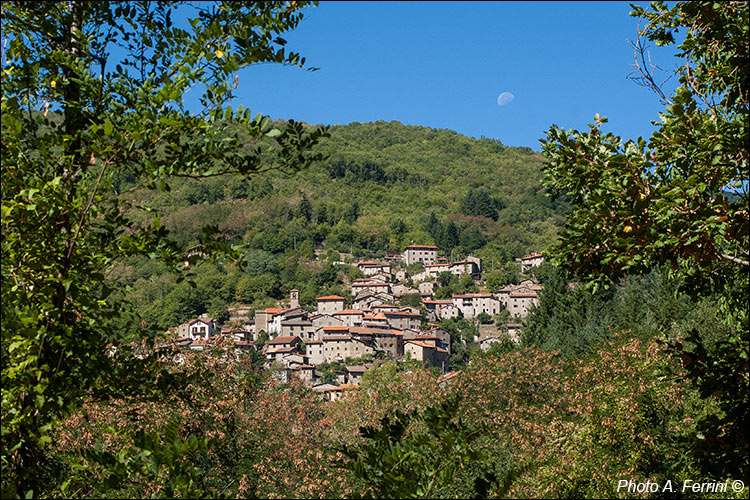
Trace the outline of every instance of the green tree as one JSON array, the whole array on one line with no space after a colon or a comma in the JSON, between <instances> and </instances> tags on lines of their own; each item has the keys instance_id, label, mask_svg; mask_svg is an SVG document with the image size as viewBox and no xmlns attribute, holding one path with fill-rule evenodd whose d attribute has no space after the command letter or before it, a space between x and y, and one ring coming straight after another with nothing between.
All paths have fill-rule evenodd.
<instances>
[{"instance_id":1,"label":"green tree","mask_svg":"<svg viewBox=\"0 0 750 500\"><path fill-rule=\"evenodd\" d=\"M449 253L455 247L459 244L459 234L460 232L457 225L452 221L446 225L441 235L439 244L444 252Z\"/></svg>"},{"instance_id":2,"label":"green tree","mask_svg":"<svg viewBox=\"0 0 750 500\"><path fill-rule=\"evenodd\" d=\"M305 194L303 194L302 198L298 206L297 213L298 217L305 219L308 223L310 221L312 214L312 206L310 202Z\"/></svg>"},{"instance_id":3,"label":"green tree","mask_svg":"<svg viewBox=\"0 0 750 500\"><path fill-rule=\"evenodd\" d=\"M749 417L747 360L749 328L747 302L750 232L749 166L748 158L750 99L750 26L747 2L680 2L671 7L663 2L653 2L650 11L634 5L632 15L645 17L646 23L635 46L641 75L638 81L657 92L666 106L648 143L643 139L625 141L599 128L607 120L597 115L586 133L552 126L542 144L548 162L545 166L545 184L552 195L564 194L570 198L571 210L558 247L552 252L560 263L594 286L609 286L629 274L646 272L655 266L667 265L685 293L695 298L718 294L721 318L734 326L737 333L726 338L711 353L696 336L689 336L692 347L676 342L673 349L684 358L690 375L707 398L717 397L726 418L702 423L708 439L699 440L703 456L710 456L710 473L747 475L750 441L742 428ZM668 97L657 84L646 62L646 40L661 45L675 44L676 34L684 37L677 47L679 87Z\"/></svg>"},{"instance_id":4,"label":"green tree","mask_svg":"<svg viewBox=\"0 0 750 500\"><path fill-rule=\"evenodd\" d=\"M499 216L498 210L504 208L504 204L499 200L493 198L486 188L482 187L477 189L471 189L461 201L461 212L467 215L487 217L493 220L497 221Z\"/></svg>"},{"instance_id":5,"label":"green tree","mask_svg":"<svg viewBox=\"0 0 750 500\"><path fill-rule=\"evenodd\" d=\"M175 270L181 267L184 249L171 242L158 217L136 224L129 212L127 184L169 190L169 177L205 178L230 173L252 174L262 168L303 169L321 156L309 150L328 131L308 128L291 120L282 129L271 127L268 117L228 105L243 68L260 62L304 66L304 58L285 49L282 34L298 25L305 2L224 2L195 5L177 2L4 2L2 6L3 57L2 70L2 496L38 494L55 488L39 470L53 466L45 462L52 428L89 393L127 390L127 374L138 374L146 384L148 371L121 370L106 353L107 344L120 342L126 334L145 335L136 314L129 312L118 284L105 281L105 275L118 257L138 254L166 260ZM217 228L207 228L200 234L205 255L230 249L214 237ZM200 110L188 110L182 96L190 89L199 93ZM178 8L184 24L172 21ZM201 256L195 255L187 259L196 265Z\"/></svg>"}]
</instances>

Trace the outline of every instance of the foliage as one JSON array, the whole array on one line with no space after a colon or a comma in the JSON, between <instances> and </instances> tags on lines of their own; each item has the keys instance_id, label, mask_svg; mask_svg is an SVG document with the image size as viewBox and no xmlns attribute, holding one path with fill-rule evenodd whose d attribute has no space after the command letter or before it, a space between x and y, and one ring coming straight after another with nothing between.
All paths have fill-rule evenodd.
<instances>
[{"instance_id":1,"label":"foliage","mask_svg":"<svg viewBox=\"0 0 750 500\"><path fill-rule=\"evenodd\" d=\"M656 264L669 263L673 273L685 279L684 290L693 295L724 289L724 313L736 321L746 321L746 307L731 284L747 277L747 253L750 231L748 207L748 163L747 144L750 138L746 123L750 105L748 100L749 34L747 5L740 3L708 4L683 2L670 9L662 2L655 2L651 13L636 6L633 15L644 15L648 22L641 34L661 46L674 42L674 33L685 29L685 38L678 48L685 62L678 70L680 84L647 146L644 140L622 142L621 138L602 133L599 126L606 120L598 117L588 133L551 127L542 147L549 161L545 166L545 184L552 193L564 193L571 198L572 209L558 249L558 261L567 263L577 274L596 284L610 284L629 273L646 271Z\"/></svg>"},{"instance_id":2,"label":"foliage","mask_svg":"<svg viewBox=\"0 0 750 500\"><path fill-rule=\"evenodd\" d=\"M672 340L672 351L685 360L689 375L707 398L716 398L726 417L702 423L716 440L706 463L708 470L721 470L724 474L747 475L750 440L740 426L750 417L747 370L749 331L747 300L750 230L748 143L750 139L747 122L750 111L748 76L750 65L750 24L746 2L709 3L685 2L669 7L663 2L653 2L650 11L635 5L632 15L643 16L647 22L635 47L644 58L643 38L659 45L675 44L676 34L683 37L677 48L682 62L677 71L680 84L671 98L655 85L649 69L641 65L641 80L658 93L667 106L650 140L625 141L611 134L602 134L600 127L607 119L596 116L589 132L568 131L553 125L542 143L548 162L545 169L545 185L551 193L568 195L572 209L556 250L556 259L594 287L613 285L629 274L648 272L651 268L665 265L683 292L694 299L712 296L719 304L718 314L733 330L709 353L697 335L691 335L691 348Z\"/></svg>"},{"instance_id":3,"label":"foliage","mask_svg":"<svg viewBox=\"0 0 750 500\"><path fill-rule=\"evenodd\" d=\"M453 398L427 409L420 415L415 411L405 414L399 411L382 419L378 427L364 426L359 430L366 442L356 447L344 447L343 452L349 459L343 465L367 484L366 497L377 498L450 498L455 490L455 481L465 468L475 462L482 463L488 459L472 446L481 433L481 428L466 422L457 416L458 398ZM474 489L470 495L463 494L462 498L484 498L495 479L492 473L475 478ZM422 424L420 429L415 429L415 423Z\"/></svg>"},{"instance_id":4,"label":"foliage","mask_svg":"<svg viewBox=\"0 0 750 500\"><path fill-rule=\"evenodd\" d=\"M305 3L220 3L195 6L160 2L64 2L48 3L4 2L2 8L3 47L2 76L2 443L3 496L39 494L49 486L35 471L46 463L52 432L60 419L76 408L88 391L114 392L128 386L136 393L149 385L148 372L124 370L105 354L108 343L119 344L127 335L150 337L123 299L123 284L105 280L116 260L136 255L162 260L177 271L184 260L194 265L205 255L230 251L225 242L214 237L218 229L209 225L197 231L201 250L185 256L185 248L170 240L156 208L134 194L149 189L170 190L169 177L202 178L231 173L249 174L273 167L297 171L322 157L309 149L328 132L291 121L279 128L271 126L267 117L229 105L241 69L260 62L304 66L304 58L285 49L281 34L297 26ZM202 110L186 111L183 94L197 87ZM172 20L177 8L187 19L183 25ZM190 201L216 199L197 191ZM143 377L136 383L126 383L132 373Z\"/></svg>"},{"instance_id":5,"label":"foliage","mask_svg":"<svg viewBox=\"0 0 750 500\"><path fill-rule=\"evenodd\" d=\"M489 193L486 188L482 187L477 189L471 189L461 201L461 209L462 213L469 215L486 217L496 221L498 220L498 211L504 208L504 204L498 199L494 199Z\"/></svg>"}]
</instances>

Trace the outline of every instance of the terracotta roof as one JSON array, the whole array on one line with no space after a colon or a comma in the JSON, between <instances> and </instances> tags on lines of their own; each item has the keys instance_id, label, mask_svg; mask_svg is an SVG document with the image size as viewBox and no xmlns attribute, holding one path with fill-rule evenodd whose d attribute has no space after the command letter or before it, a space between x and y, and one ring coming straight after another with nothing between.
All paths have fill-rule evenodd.
<instances>
[{"instance_id":1,"label":"terracotta roof","mask_svg":"<svg viewBox=\"0 0 750 500\"><path fill-rule=\"evenodd\" d=\"M380 305L376 305L372 306L372 309L379 308L398 308L398 306L389 304L382 304Z\"/></svg>"},{"instance_id":2,"label":"terracotta roof","mask_svg":"<svg viewBox=\"0 0 750 500\"><path fill-rule=\"evenodd\" d=\"M426 304L433 304L431 303L438 304L452 304L452 300L434 300L422 299L422 302Z\"/></svg>"},{"instance_id":3,"label":"terracotta roof","mask_svg":"<svg viewBox=\"0 0 750 500\"><path fill-rule=\"evenodd\" d=\"M363 335L391 335L392 333L390 329L377 328L367 327L353 327L349 330L352 334Z\"/></svg>"},{"instance_id":4,"label":"terracotta roof","mask_svg":"<svg viewBox=\"0 0 750 500\"><path fill-rule=\"evenodd\" d=\"M334 325L332 326L324 326L321 328L325 331L348 331L350 327L348 326Z\"/></svg>"},{"instance_id":5,"label":"terracotta roof","mask_svg":"<svg viewBox=\"0 0 750 500\"><path fill-rule=\"evenodd\" d=\"M452 295L453 298L491 298L493 294L485 293L469 293L471 294L466 294Z\"/></svg>"},{"instance_id":6,"label":"terracotta roof","mask_svg":"<svg viewBox=\"0 0 750 500\"><path fill-rule=\"evenodd\" d=\"M361 261L356 264L358 265L378 265L376 262L372 261Z\"/></svg>"},{"instance_id":7,"label":"terracotta roof","mask_svg":"<svg viewBox=\"0 0 750 500\"><path fill-rule=\"evenodd\" d=\"M282 347L270 350L269 350L265 353L268 354L276 354L295 353L300 354L296 347Z\"/></svg>"},{"instance_id":8,"label":"terracotta roof","mask_svg":"<svg viewBox=\"0 0 750 500\"><path fill-rule=\"evenodd\" d=\"M440 347L435 347L435 349L439 352L444 353L448 353L448 351Z\"/></svg>"},{"instance_id":9,"label":"terracotta roof","mask_svg":"<svg viewBox=\"0 0 750 500\"><path fill-rule=\"evenodd\" d=\"M409 340L404 343L409 343L414 344L423 348L428 348L433 349L437 348L434 345L426 343L421 341L413 340Z\"/></svg>"},{"instance_id":10,"label":"terracotta roof","mask_svg":"<svg viewBox=\"0 0 750 500\"><path fill-rule=\"evenodd\" d=\"M432 249L437 250L438 247L433 245L410 245L405 248L407 249L413 249L417 248L426 249Z\"/></svg>"},{"instance_id":11,"label":"terracotta roof","mask_svg":"<svg viewBox=\"0 0 750 500\"><path fill-rule=\"evenodd\" d=\"M323 341L330 341L347 340L351 340L351 337L348 335L340 335L333 334L329 335L324 335L323 337Z\"/></svg>"},{"instance_id":12,"label":"terracotta roof","mask_svg":"<svg viewBox=\"0 0 750 500\"><path fill-rule=\"evenodd\" d=\"M277 336L269 341L268 344L274 344L272 345L281 344L286 344L290 343L294 341L294 339L299 339L298 337L294 336Z\"/></svg>"},{"instance_id":13,"label":"terracotta roof","mask_svg":"<svg viewBox=\"0 0 750 500\"><path fill-rule=\"evenodd\" d=\"M333 313L333 316L340 315L362 315L364 311L360 310L347 309Z\"/></svg>"},{"instance_id":14,"label":"terracotta roof","mask_svg":"<svg viewBox=\"0 0 750 500\"><path fill-rule=\"evenodd\" d=\"M512 293L508 296L512 297L527 298L538 298L538 295L535 293Z\"/></svg>"},{"instance_id":15,"label":"terracotta roof","mask_svg":"<svg viewBox=\"0 0 750 500\"><path fill-rule=\"evenodd\" d=\"M358 389L360 385L356 384L343 384L334 388L330 389L330 391L342 391L347 390Z\"/></svg>"},{"instance_id":16,"label":"terracotta roof","mask_svg":"<svg viewBox=\"0 0 750 500\"><path fill-rule=\"evenodd\" d=\"M340 296L335 295L331 295L329 296L325 296L317 297L316 300L319 301L333 301L346 300L345 298Z\"/></svg>"},{"instance_id":17,"label":"terracotta roof","mask_svg":"<svg viewBox=\"0 0 750 500\"><path fill-rule=\"evenodd\" d=\"M378 314L383 314L386 318L389 316L396 316L417 317L421 317L420 314L416 313L409 312L403 311L387 311Z\"/></svg>"},{"instance_id":18,"label":"terracotta roof","mask_svg":"<svg viewBox=\"0 0 750 500\"><path fill-rule=\"evenodd\" d=\"M281 308L266 308L265 311L266 313L277 314L281 313L284 310Z\"/></svg>"},{"instance_id":19,"label":"terracotta roof","mask_svg":"<svg viewBox=\"0 0 750 500\"><path fill-rule=\"evenodd\" d=\"M542 257L542 254L537 252L526 255L520 259L522 260L533 259L535 258Z\"/></svg>"}]
</instances>

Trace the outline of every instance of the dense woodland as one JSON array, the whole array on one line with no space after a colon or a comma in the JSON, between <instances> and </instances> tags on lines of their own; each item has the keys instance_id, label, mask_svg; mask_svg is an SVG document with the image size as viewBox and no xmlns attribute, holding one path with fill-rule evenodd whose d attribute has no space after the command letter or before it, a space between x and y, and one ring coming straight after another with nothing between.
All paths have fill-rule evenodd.
<instances>
[{"instance_id":1,"label":"dense woodland","mask_svg":"<svg viewBox=\"0 0 750 500\"><path fill-rule=\"evenodd\" d=\"M2 450L1 497L143 498L147 497L328 498L645 497L746 498L750 460L748 376L748 249L750 242L748 179L750 32L747 2L683 2L632 8L643 23L636 46L679 44L678 90L665 96L644 65L640 82L665 100L653 137L627 142L601 130L606 118L597 116L584 132L551 126L542 142L542 154L452 132L383 122L327 127L271 120L230 104L238 70L262 62L306 67L303 56L287 50L281 35L300 24L309 2L182 3L189 28L171 21L178 2L2 2L4 42L2 117ZM484 354L474 344L477 325L463 319L442 322L454 345L454 373L448 380L412 361L387 360L364 375L359 389L339 401L325 401L297 382L280 383L257 351L239 352L223 338L205 351L180 350L168 343L163 331L204 311L221 318L231 304L271 305L297 287L306 306L319 294L341 292L355 274L333 264L340 259L382 256L412 243L436 243L445 257L478 256L484 260L483 282L444 279L435 295L499 286L518 279L515 258L533 250L546 251L547 262L532 272L544 286L538 307L527 316L518 342L497 342ZM617 487L621 480L658 483L659 491L632 492ZM182 95L197 86L203 110L185 110Z\"/></svg>"}]
</instances>

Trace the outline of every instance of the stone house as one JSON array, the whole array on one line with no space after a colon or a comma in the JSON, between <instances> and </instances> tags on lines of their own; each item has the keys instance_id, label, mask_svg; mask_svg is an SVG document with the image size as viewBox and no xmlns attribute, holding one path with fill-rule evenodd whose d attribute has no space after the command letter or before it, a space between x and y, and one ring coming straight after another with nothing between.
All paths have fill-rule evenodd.
<instances>
[{"instance_id":1,"label":"stone house","mask_svg":"<svg viewBox=\"0 0 750 500\"><path fill-rule=\"evenodd\" d=\"M303 340L312 340L315 336L315 329L312 322L308 320L298 319L281 321L281 336L295 336L299 337Z\"/></svg>"},{"instance_id":2,"label":"stone house","mask_svg":"<svg viewBox=\"0 0 750 500\"><path fill-rule=\"evenodd\" d=\"M521 264L521 272L525 272L531 269L531 268L540 266L544 262L544 258L541 253L535 252L516 260Z\"/></svg>"},{"instance_id":3,"label":"stone house","mask_svg":"<svg viewBox=\"0 0 750 500\"><path fill-rule=\"evenodd\" d=\"M527 316L528 312L532 305L538 306L539 301L538 294L534 291L517 291L509 294L507 307L510 312L511 317L518 317L523 318Z\"/></svg>"},{"instance_id":4,"label":"stone house","mask_svg":"<svg viewBox=\"0 0 750 500\"><path fill-rule=\"evenodd\" d=\"M447 366L449 355L448 351L428 343L416 340L410 340L404 342L404 355L409 359L421 361L428 366L434 366L440 368L443 372Z\"/></svg>"},{"instance_id":5,"label":"stone house","mask_svg":"<svg viewBox=\"0 0 750 500\"><path fill-rule=\"evenodd\" d=\"M362 325L364 314L363 310L344 309L346 310L339 311L333 314L334 317L341 320L346 326L357 326Z\"/></svg>"},{"instance_id":6,"label":"stone house","mask_svg":"<svg viewBox=\"0 0 750 500\"><path fill-rule=\"evenodd\" d=\"M333 295L329 296L317 297L317 314L331 314L345 309L345 304L346 300L344 297Z\"/></svg>"},{"instance_id":7,"label":"stone house","mask_svg":"<svg viewBox=\"0 0 750 500\"><path fill-rule=\"evenodd\" d=\"M322 340L311 340L306 342L305 343L305 348L309 363L316 366L325 362L325 357L323 351L323 346L324 344Z\"/></svg>"},{"instance_id":8,"label":"stone house","mask_svg":"<svg viewBox=\"0 0 750 500\"><path fill-rule=\"evenodd\" d=\"M329 326L344 326L343 320L328 314L313 314L309 318L316 333L320 331L322 327Z\"/></svg>"},{"instance_id":9,"label":"stone house","mask_svg":"<svg viewBox=\"0 0 750 500\"><path fill-rule=\"evenodd\" d=\"M345 398L349 394L359 389L359 385L347 384L343 384L328 390L324 393L326 400L333 401Z\"/></svg>"},{"instance_id":10,"label":"stone house","mask_svg":"<svg viewBox=\"0 0 750 500\"><path fill-rule=\"evenodd\" d=\"M410 245L405 248L403 256L403 261L408 265L416 263L422 263L423 265L434 264L437 258L437 246L431 245Z\"/></svg>"},{"instance_id":11,"label":"stone house","mask_svg":"<svg viewBox=\"0 0 750 500\"><path fill-rule=\"evenodd\" d=\"M346 366L346 384L352 384L359 385L364 374L368 369L367 367L360 365L354 365L352 366Z\"/></svg>"},{"instance_id":12,"label":"stone house","mask_svg":"<svg viewBox=\"0 0 750 500\"><path fill-rule=\"evenodd\" d=\"M325 359L325 362L342 362L347 358L357 358L367 354L371 354L375 352L374 347L368 343L358 338L354 338L350 335L333 334L335 335L324 335L322 339L324 344L323 350Z\"/></svg>"},{"instance_id":13,"label":"stone house","mask_svg":"<svg viewBox=\"0 0 750 500\"><path fill-rule=\"evenodd\" d=\"M381 273L390 275L391 271L391 264L379 264L375 262L371 261L361 261L357 263L357 267L364 276L370 276L375 275Z\"/></svg>"},{"instance_id":14,"label":"stone house","mask_svg":"<svg viewBox=\"0 0 750 500\"><path fill-rule=\"evenodd\" d=\"M453 305L460 310L461 314L466 318L471 319L482 313L490 315L498 314L502 308L500 301L488 293L473 293L469 294L452 295Z\"/></svg>"},{"instance_id":15,"label":"stone house","mask_svg":"<svg viewBox=\"0 0 750 500\"><path fill-rule=\"evenodd\" d=\"M429 279L435 279L443 272L450 272L450 264L446 262L447 263L441 263L429 264L425 266L425 277Z\"/></svg>"},{"instance_id":16,"label":"stone house","mask_svg":"<svg viewBox=\"0 0 750 500\"><path fill-rule=\"evenodd\" d=\"M276 323L279 325L279 330L273 332L269 331L270 325L276 317L280 316L284 311L289 310L282 308L265 308L267 309L255 310L255 340L257 340L257 335L262 331L269 333L280 333L280 320Z\"/></svg>"},{"instance_id":17,"label":"stone house","mask_svg":"<svg viewBox=\"0 0 750 500\"><path fill-rule=\"evenodd\" d=\"M351 285L353 295L356 296L361 293L367 291L375 294L382 293L391 294L391 286L389 283L370 281L365 282L356 282Z\"/></svg>"},{"instance_id":18,"label":"stone house","mask_svg":"<svg viewBox=\"0 0 750 500\"><path fill-rule=\"evenodd\" d=\"M388 328L358 327L350 328L350 333L353 338L359 339L373 346L377 349L392 357L397 357L403 355L403 334L401 331Z\"/></svg>"},{"instance_id":19,"label":"stone house","mask_svg":"<svg viewBox=\"0 0 750 500\"><path fill-rule=\"evenodd\" d=\"M419 329L421 324L421 315L417 313L401 311L389 311L382 313L386 318L390 327L394 329L402 330L409 329Z\"/></svg>"},{"instance_id":20,"label":"stone house","mask_svg":"<svg viewBox=\"0 0 750 500\"><path fill-rule=\"evenodd\" d=\"M388 328L389 324L387 319L382 312L375 314L368 314L363 317L363 326L367 327L378 328L376 327L384 328Z\"/></svg>"},{"instance_id":21,"label":"stone house","mask_svg":"<svg viewBox=\"0 0 750 500\"><path fill-rule=\"evenodd\" d=\"M302 341L299 337L295 336L278 336L266 342L265 348L267 351L276 350L283 348L297 348L301 345Z\"/></svg>"},{"instance_id":22,"label":"stone house","mask_svg":"<svg viewBox=\"0 0 750 500\"><path fill-rule=\"evenodd\" d=\"M287 367L287 379L297 378L302 381L305 386L311 387L314 382L315 366L308 364L302 364Z\"/></svg>"},{"instance_id":23,"label":"stone house","mask_svg":"<svg viewBox=\"0 0 750 500\"><path fill-rule=\"evenodd\" d=\"M453 274L460 277L463 274L470 274L474 275L480 273L480 265L477 261L480 259L472 258L472 260L467 260L459 261L451 263L449 271Z\"/></svg>"},{"instance_id":24,"label":"stone house","mask_svg":"<svg viewBox=\"0 0 750 500\"><path fill-rule=\"evenodd\" d=\"M418 288L420 295L425 296L432 296L434 293L434 283L430 281L426 281L418 284Z\"/></svg>"},{"instance_id":25,"label":"stone house","mask_svg":"<svg viewBox=\"0 0 750 500\"><path fill-rule=\"evenodd\" d=\"M428 313L428 319L435 320L439 320L459 317L461 314L460 310L455 305L451 299L447 299L443 300L424 300L423 302Z\"/></svg>"}]
</instances>

